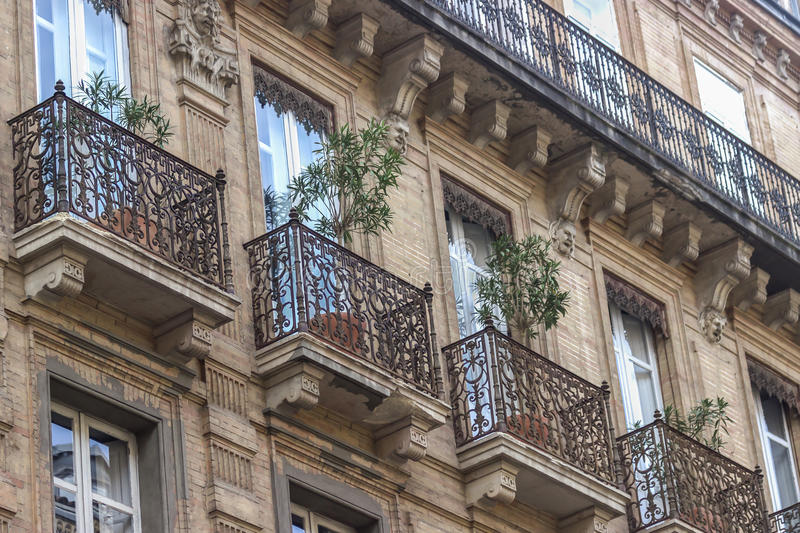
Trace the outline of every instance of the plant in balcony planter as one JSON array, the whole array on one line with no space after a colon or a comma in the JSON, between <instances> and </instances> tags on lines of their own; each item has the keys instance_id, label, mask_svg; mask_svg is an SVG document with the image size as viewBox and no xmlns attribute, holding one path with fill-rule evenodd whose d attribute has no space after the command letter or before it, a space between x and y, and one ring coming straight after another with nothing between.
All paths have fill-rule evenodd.
<instances>
[{"instance_id":1,"label":"plant in balcony planter","mask_svg":"<svg viewBox=\"0 0 800 533\"><path fill-rule=\"evenodd\" d=\"M532 340L537 337L539 324L549 331L565 314L569 296L568 291L561 290L557 279L561 262L550 258L550 243L539 236L528 236L517 242L507 235L503 235L493 243L491 253L486 262L486 275L478 278L475 284L477 291L476 310L485 323L488 319L507 323L513 331L523 336L525 346L530 348Z\"/></svg>"},{"instance_id":2,"label":"plant in balcony planter","mask_svg":"<svg viewBox=\"0 0 800 533\"><path fill-rule=\"evenodd\" d=\"M320 233L334 240L341 245L350 246L354 232L376 235L382 230L390 230L393 216L387 199L391 191L398 188L397 179L404 161L399 151L387 146L388 128L385 123L371 120L366 127L356 132L346 124L323 139L315 153L316 159L305 168L289 187L301 221L315 220L314 228ZM352 301L348 282L337 276L334 286L329 288L332 294L329 310L309 319L311 329L325 336L338 345L354 353L362 352L363 345L362 336L368 327L363 313L359 313L359 304ZM378 329L392 330L390 324Z\"/></svg>"}]
</instances>

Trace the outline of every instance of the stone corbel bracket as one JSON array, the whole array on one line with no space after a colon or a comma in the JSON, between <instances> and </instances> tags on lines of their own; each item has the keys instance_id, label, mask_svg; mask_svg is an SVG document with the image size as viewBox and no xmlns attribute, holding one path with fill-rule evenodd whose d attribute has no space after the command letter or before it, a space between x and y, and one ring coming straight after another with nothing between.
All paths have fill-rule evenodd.
<instances>
[{"instance_id":1,"label":"stone corbel bracket","mask_svg":"<svg viewBox=\"0 0 800 533\"><path fill-rule=\"evenodd\" d=\"M687 221L676 226L665 232L664 236L663 259L666 263L673 267L677 267L683 262L691 262L697 259L699 252L699 244L702 234L702 229L698 226L691 222Z\"/></svg>"},{"instance_id":2,"label":"stone corbel bracket","mask_svg":"<svg viewBox=\"0 0 800 533\"><path fill-rule=\"evenodd\" d=\"M158 352L183 364L194 358L203 359L210 354L212 343L212 328L195 318L190 312L173 318L155 330L154 335L156 339L156 348Z\"/></svg>"},{"instance_id":3,"label":"stone corbel bracket","mask_svg":"<svg viewBox=\"0 0 800 533\"><path fill-rule=\"evenodd\" d=\"M742 42L741 36L741 32L744 26L744 21L742 16L738 13L733 13L730 18L729 33L730 36L736 43L741 44Z\"/></svg>"},{"instance_id":4,"label":"stone corbel bracket","mask_svg":"<svg viewBox=\"0 0 800 533\"><path fill-rule=\"evenodd\" d=\"M495 141L499 142L505 139L507 134L507 122L510 115L510 108L499 100L492 100L485 103L474 110L472 114L469 136L469 141L479 148L482 149L486 148L490 142Z\"/></svg>"},{"instance_id":5,"label":"stone corbel bracket","mask_svg":"<svg viewBox=\"0 0 800 533\"><path fill-rule=\"evenodd\" d=\"M767 36L765 32L761 30L756 30L753 35L753 53L755 57L758 62L763 62L766 60L765 53L765 49L767 42Z\"/></svg>"},{"instance_id":6,"label":"stone corbel bracket","mask_svg":"<svg viewBox=\"0 0 800 533\"><path fill-rule=\"evenodd\" d=\"M732 306L737 306L741 311L746 311L750 308L752 304L764 304L767 299L767 287L770 277L767 272L757 267L753 267L748 277L734 288L729 296L728 303Z\"/></svg>"},{"instance_id":7,"label":"stone corbel bracket","mask_svg":"<svg viewBox=\"0 0 800 533\"><path fill-rule=\"evenodd\" d=\"M776 60L776 72L781 79L788 79L789 75L788 73L788 69L791 59L789 54L786 49L781 48L778 52Z\"/></svg>"},{"instance_id":8,"label":"stone corbel bracket","mask_svg":"<svg viewBox=\"0 0 800 533\"><path fill-rule=\"evenodd\" d=\"M709 24L714 25L717 23L716 16L719 10L720 6L718 0L707 0L704 11L704 17Z\"/></svg>"},{"instance_id":9,"label":"stone corbel bracket","mask_svg":"<svg viewBox=\"0 0 800 533\"><path fill-rule=\"evenodd\" d=\"M610 156L598 144L589 143L561 157L550 165L550 177L547 194L551 219L550 236L558 252L569 257L574 254L576 225L585 198L604 184L606 166Z\"/></svg>"},{"instance_id":10,"label":"stone corbel bracket","mask_svg":"<svg viewBox=\"0 0 800 533\"><path fill-rule=\"evenodd\" d=\"M663 205L655 200L650 200L632 209L628 215L628 226L626 237L636 246L642 246L647 239L652 239L656 240L661 236L663 229L663 218L665 213L665 209Z\"/></svg>"},{"instance_id":11,"label":"stone corbel bracket","mask_svg":"<svg viewBox=\"0 0 800 533\"><path fill-rule=\"evenodd\" d=\"M85 279L85 268L88 259L86 255L71 247L61 245L25 265L25 294L30 298L69 297L77 297L82 291Z\"/></svg>"},{"instance_id":12,"label":"stone corbel bracket","mask_svg":"<svg viewBox=\"0 0 800 533\"><path fill-rule=\"evenodd\" d=\"M548 158L548 149L552 141L552 135L540 126L534 126L512 137L508 160L508 165L519 173L524 174L533 168L542 168L547 164Z\"/></svg>"},{"instance_id":13,"label":"stone corbel bracket","mask_svg":"<svg viewBox=\"0 0 800 533\"><path fill-rule=\"evenodd\" d=\"M320 395L320 384L324 374L322 370L306 363L299 363L288 367L267 379L265 384L267 389L266 400L266 409L271 410L285 410L291 413L295 412L299 409L311 409L318 404Z\"/></svg>"},{"instance_id":14,"label":"stone corbel bracket","mask_svg":"<svg viewBox=\"0 0 800 533\"><path fill-rule=\"evenodd\" d=\"M404 461L408 460L419 461L426 455L428 444L428 433L432 426L430 422L416 416L411 415L379 429L375 433L377 454L382 458Z\"/></svg>"},{"instance_id":15,"label":"stone corbel bracket","mask_svg":"<svg viewBox=\"0 0 800 533\"><path fill-rule=\"evenodd\" d=\"M605 223L610 217L617 215L622 215L626 209L626 200L629 187L629 183L626 179L619 176L612 176L606 179L605 183L592 194L590 216L597 222L601 224Z\"/></svg>"},{"instance_id":16,"label":"stone corbel bracket","mask_svg":"<svg viewBox=\"0 0 800 533\"><path fill-rule=\"evenodd\" d=\"M466 95L469 85L469 79L464 75L456 72L452 72L435 82L428 90L428 100L426 108L426 115L438 123L444 123L449 117L459 115L464 112L466 105Z\"/></svg>"},{"instance_id":17,"label":"stone corbel bracket","mask_svg":"<svg viewBox=\"0 0 800 533\"><path fill-rule=\"evenodd\" d=\"M764 304L762 321L771 329L777 331L784 325L788 325L795 324L800 317L800 293L792 289L787 289L769 296Z\"/></svg>"},{"instance_id":18,"label":"stone corbel bracket","mask_svg":"<svg viewBox=\"0 0 800 533\"><path fill-rule=\"evenodd\" d=\"M510 504L515 500L517 488L516 479L519 469L509 461L499 460L483 466L471 472L465 476L466 488L466 502L468 507L477 505L485 507L493 507L496 503Z\"/></svg>"},{"instance_id":19,"label":"stone corbel bracket","mask_svg":"<svg viewBox=\"0 0 800 533\"><path fill-rule=\"evenodd\" d=\"M327 24L328 18L328 11L332 0L291 0L289 3L288 18L287 16L286 26L292 33L301 38L305 37L311 31L323 28Z\"/></svg>"},{"instance_id":20,"label":"stone corbel bracket","mask_svg":"<svg viewBox=\"0 0 800 533\"><path fill-rule=\"evenodd\" d=\"M750 258L753 252L753 247L739 238L735 238L703 254L698 261L698 269L694 281L698 307L701 311L699 316L700 328L708 340L713 343L720 343L727 321L725 311L728 297L732 289L748 276L750 272Z\"/></svg>"},{"instance_id":21,"label":"stone corbel bracket","mask_svg":"<svg viewBox=\"0 0 800 533\"><path fill-rule=\"evenodd\" d=\"M347 66L351 66L360 58L365 58L372 55L374 48L374 38L379 28L380 24L377 20L363 13L361 13L339 25L336 34L336 45L332 53L336 59Z\"/></svg>"},{"instance_id":22,"label":"stone corbel bracket","mask_svg":"<svg viewBox=\"0 0 800 533\"><path fill-rule=\"evenodd\" d=\"M377 94L378 106L390 127L390 145L405 153L408 133L408 120L415 101L420 92L438 78L441 57L444 52L444 46L429 35L423 34L408 41L386 54L382 63L382 73L377 85Z\"/></svg>"}]
</instances>

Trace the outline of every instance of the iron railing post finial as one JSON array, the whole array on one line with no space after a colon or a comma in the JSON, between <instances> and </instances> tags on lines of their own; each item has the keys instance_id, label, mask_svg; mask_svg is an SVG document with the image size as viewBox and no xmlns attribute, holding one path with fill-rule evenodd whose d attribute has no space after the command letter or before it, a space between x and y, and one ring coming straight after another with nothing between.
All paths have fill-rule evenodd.
<instances>
[{"instance_id":1,"label":"iron railing post finial","mask_svg":"<svg viewBox=\"0 0 800 533\"><path fill-rule=\"evenodd\" d=\"M506 418L505 406L503 400L503 394L500 369L500 364L498 360L496 331L491 324L483 331L487 338L488 354L490 361L491 380L493 387L494 410L496 419L495 426L497 431L502 432L506 432L508 428Z\"/></svg>"},{"instance_id":2,"label":"iron railing post finial","mask_svg":"<svg viewBox=\"0 0 800 533\"><path fill-rule=\"evenodd\" d=\"M67 175L66 174L66 138L67 120L69 120L69 112L65 118L65 104L66 100L65 85L59 78L54 87L54 100L56 108L56 122L54 126L56 134L56 147L57 153L54 154L56 162L56 207L58 212L67 212L69 209Z\"/></svg>"},{"instance_id":3,"label":"iron railing post finial","mask_svg":"<svg viewBox=\"0 0 800 533\"><path fill-rule=\"evenodd\" d=\"M761 507L764 517L764 522L763 529L765 533L770 533L769 518L769 514L766 503L766 497L763 484L764 476L760 465L756 465L754 469L754 480L757 486L758 496L761 501Z\"/></svg>"},{"instance_id":4,"label":"iron railing post finial","mask_svg":"<svg viewBox=\"0 0 800 533\"><path fill-rule=\"evenodd\" d=\"M614 475L618 488L622 488L623 484L622 471L619 452L616 445L615 427L612 420L612 416L610 400L610 386L607 380L603 380L601 387L609 436L609 453Z\"/></svg>"},{"instance_id":5,"label":"iron railing post finial","mask_svg":"<svg viewBox=\"0 0 800 533\"><path fill-rule=\"evenodd\" d=\"M222 169L218 169L216 173L216 185L219 196L219 205L221 221L222 243L223 265L223 281L226 291L233 294L234 290L232 272L232 265L230 245L228 231L228 226L225 197L226 179L225 173Z\"/></svg>"},{"instance_id":6,"label":"iron railing post finial","mask_svg":"<svg viewBox=\"0 0 800 533\"><path fill-rule=\"evenodd\" d=\"M292 269L295 285L295 293L297 310L298 328L298 332L307 332L309 329L306 309L305 288L302 259L303 255L301 235L303 228L299 219L299 214L296 208L292 207L289 213L289 237L291 249L289 254L294 256L292 262Z\"/></svg>"},{"instance_id":7,"label":"iron railing post finial","mask_svg":"<svg viewBox=\"0 0 800 533\"><path fill-rule=\"evenodd\" d=\"M435 329L435 322L433 312L433 290L430 282L426 282L423 289L429 325L430 345L430 353L435 389L434 394L441 400L445 400L445 395L443 382L443 378L437 341L437 335Z\"/></svg>"}]
</instances>

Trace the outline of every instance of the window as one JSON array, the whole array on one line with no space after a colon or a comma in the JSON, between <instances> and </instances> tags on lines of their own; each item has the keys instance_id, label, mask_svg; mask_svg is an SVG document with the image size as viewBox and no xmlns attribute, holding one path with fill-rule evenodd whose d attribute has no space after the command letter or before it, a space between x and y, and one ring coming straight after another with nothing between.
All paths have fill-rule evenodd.
<instances>
[{"instance_id":1,"label":"window","mask_svg":"<svg viewBox=\"0 0 800 533\"><path fill-rule=\"evenodd\" d=\"M766 472L772 498L774 510L784 509L798 502L799 491L795 465L787 421L785 406L776 398L764 392L754 388L754 396L756 400L762 444L766 463Z\"/></svg>"},{"instance_id":2,"label":"window","mask_svg":"<svg viewBox=\"0 0 800 533\"><path fill-rule=\"evenodd\" d=\"M292 511L291 515L292 523L292 528L291 533L356 533L355 529L336 521L309 510L297 504L292 504Z\"/></svg>"},{"instance_id":3,"label":"window","mask_svg":"<svg viewBox=\"0 0 800 533\"><path fill-rule=\"evenodd\" d=\"M99 0L35 0L35 20L37 63L37 86L40 101L52 95L56 81L60 79L65 83L67 95L71 95L73 87L89 73L104 71L105 75L121 85L129 87L128 62L127 27L122 20L117 9L108 7Z\"/></svg>"},{"instance_id":4,"label":"window","mask_svg":"<svg viewBox=\"0 0 800 533\"><path fill-rule=\"evenodd\" d=\"M135 438L132 434L69 408L54 404L51 413L51 442L54 492L55 532L73 529L79 533L136 533L140 532Z\"/></svg>"},{"instance_id":5,"label":"window","mask_svg":"<svg viewBox=\"0 0 800 533\"><path fill-rule=\"evenodd\" d=\"M654 412L662 406L652 328L649 324L623 310L612 302L609 307L612 328L613 342L623 400L627 428L631 429L638 424L644 425L653 421Z\"/></svg>"},{"instance_id":6,"label":"window","mask_svg":"<svg viewBox=\"0 0 800 533\"><path fill-rule=\"evenodd\" d=\"M800 8L798 5L798 0L778 0L778 4L785 10L791 14L796 17L800 17Z\"/></svg>"},{"instance_id":7,"label":"window","mask_svg":"<svg viewBox=\"0 0 800 533\"><path fill-rule=\"evenodd\" d=\"M566 16L576 24L614 50L619 52L619 39L613 5L613 0L564 0L564 8Z\"/></svg>"},{"instance_id":8,"label":"window","mask_svg":"<svg viewBox=\"0 0 800 533\"><path fill-rule=\"evenodd\" d=\"M701 104L704 113L731 132L749 144L751 140L745 112L745 105L742 91L716 72L695 58L694 62Z\"/></svg>"}]
</instances>

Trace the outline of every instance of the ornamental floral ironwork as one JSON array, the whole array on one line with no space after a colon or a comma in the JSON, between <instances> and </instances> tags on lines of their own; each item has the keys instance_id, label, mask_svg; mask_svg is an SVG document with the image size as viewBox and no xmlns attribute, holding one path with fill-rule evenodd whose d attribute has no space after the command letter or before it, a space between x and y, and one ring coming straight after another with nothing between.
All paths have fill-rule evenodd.
<instances>
[{"instance_id":1,"label":"ornamental floral ironwork","mask_svg":"<svg viewBox=\"0 0 800 533\"><path fill-rule=\"evenodd\" d=\"M450 387L456 445L461 446L496 432L504 432L545 451L594 476L611 483L615 482L613 437L608 415L608 386L597 387L536 353L489 326L484 330L444 348Z\"/></svg>"},{"instance_id":2,"label":"ornamental floral ironwork","mask_svg":"<svg viewBox=\"0 0 800 533\"><path fill-rule=\"evenodd\" d=\"M773 162L639 69L541 0L501 0L501 8L488 8L485 0L425 0L430 4L498 48L558 89L579 101L625 132L685 171L689 176L776 232L800 245L800 182ZM735 179L734 174L751 177L746 180Z\"/></svg>"},{"instance_id":3,"label":"ornamental floral ironwork","mask_svg":"<svg viewBox=\"0 0 800 533\"><path fill-rule=\"evenodd\" d=\"M800 533L800 502L794 505L771 514L769 517L769 528L770 533Z\"/></svg>"},{"instance_id":4,"label":"ornamental floral ironwork","mask_svg":"<svg viewBox=\"0 0 800 533\"><path fill-rule=\"evenodd\" d=\"M302 91L296 88L269 72L254 65L254 74L255 96L262 107L269 105L273 107L279 116L290 111L294 114L295 118L305 129L307 133L314 132L321 134L329 133L332 123L332 116L329 108Z\"/></svg>"},{"instance_id":5,"label":"ornamental floral ironwork","mask_svg":"<svg viewBox=\"0 0 800 533\"><path fill-rule=\"evenodd\" d=\"M435 333L432 320L432 290L428 284L423 291L369 262L299 223L296 212L291 211L290 222L244 245L249 255L256 348L260 349L288 336L301 332L307 332L338 349L368 361L423 391L433 395L441 388L441 371L433 354L435 350Z\"/></svg>"},{"instance_id":6,"label":"ornamental floral ironwork","mask_svg":"<svg viewBox=\"0 0 800 533\"><path fill-rule=\"evenodd\" d=\"M680 521L706 533L767 533L767 528L763 489L763 476L758 468L753 472L672 428L658 417L655 422L621 437L618 442L624 488L632 498L627 512L630 532L636 532L672 519Z\"/></svg>"},{"instance_id":7,"label":"ornamental floral ironwork","mask_svg":"<svg viewBox=\"0 0 800 533\"><path fill-rule=\"evenodd\" d=\"M65 96L62 91L10 121L14 162L14 227L17 232L58 213L70 213L176 264L209 282L232 289L224 207L224 175L212 176L188 164Z\"/></svg>"}]
</instances>

